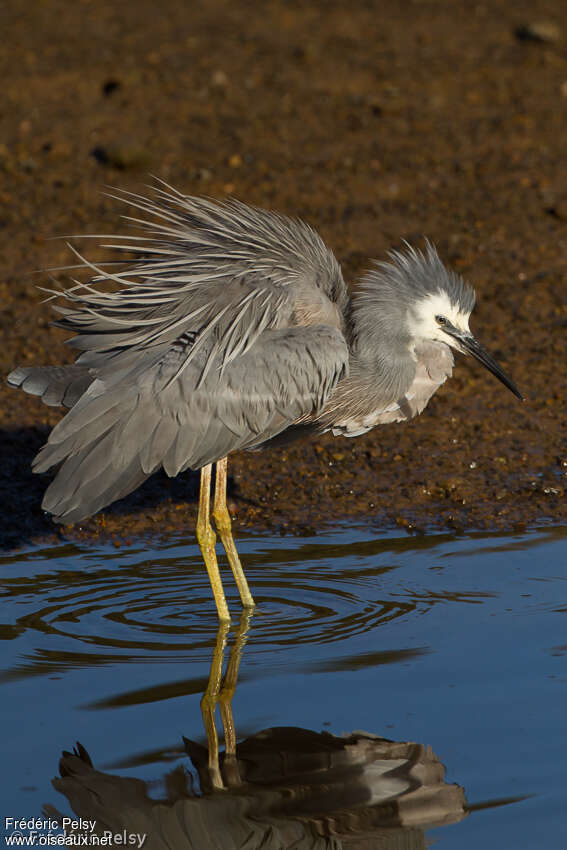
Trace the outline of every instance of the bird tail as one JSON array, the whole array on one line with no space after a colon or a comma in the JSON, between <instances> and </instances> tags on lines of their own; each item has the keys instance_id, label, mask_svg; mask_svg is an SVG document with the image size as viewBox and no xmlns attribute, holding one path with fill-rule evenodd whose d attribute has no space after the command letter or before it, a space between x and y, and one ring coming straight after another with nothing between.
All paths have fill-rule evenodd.
<instances>
[{"instance_id":1,"label":"bird tail","mask_svg":"<svg viewBox=\"0 0 567 850\"><path fill-rule=\"evenodd\" d=\"M54 466L59 466L58 473L45 492L42 507L58 523L71 524L86 518L116 500L124 497L141 485L154 470L143 468L139 448L140 436L145 434L146 422L136 394L125 393L122 386L103 393L96 380L89 390L50 434L48 441L33 460L33 472L42 473Z\"/></svg>"},{"instance_id":2,"label":"bird tail","mask_svg":"<svg viewBox=\"0 0 567 850\"><path fill-rule=\"evenodd\" d=\"M97 381L87 367L76 365L69 366L19 367L7 377L8 384L40 397L47 405L62 405L72 409L53 430L48 441L33 460L33 472L42 473L54 466L60 466L56 476L46 491L42 506L56 522L70 524L89 517L103 507L135 490L151 474L143 470L136 447L140 434L144 434L146 424L134 398L129 398L123 387L102 394Z\"/></svg>"},{"instance_id":3,"label":"bird tail","mask_svg":"<svg viewBox=\"0 0 567 850\"><path fill-rule=\"evenodd\" d=\"M66 366L29 367L19 367L10 373L7 378L7 382L10 386L20 388L32 395L39 396L44 403L49 406L64 406L68 408L72 408L88 388L94 379L87 367L76 365L68 365Z\"/></svg>"}]
</instances>

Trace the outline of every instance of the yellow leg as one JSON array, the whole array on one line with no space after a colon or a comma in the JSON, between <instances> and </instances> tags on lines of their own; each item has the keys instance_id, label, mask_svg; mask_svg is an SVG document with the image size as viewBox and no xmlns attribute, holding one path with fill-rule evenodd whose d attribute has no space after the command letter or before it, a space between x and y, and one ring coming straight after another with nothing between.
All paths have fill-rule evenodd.
<instances>
[{"instance_id":1,"label":"yellow leg","mask_svg":"<svg viewBox=\"0 0 567 850\"><path fill-rule=\"evenodd\" d=\"M236 734L232 709L232 700L235 693L241 657L252 615L252 611L243 611L235 635L235 640L230 652L226 671L223 678L223 663L230 626L228 622L219 623L207 687L201 699L201 709L208 747L208 779L213 789L235 788L242 785L236 755ZM219 705L225 740L225 752L222 773L220 767L218 734L215 719L216 706Z\"/></svg>"},{"instance_id":2,"label":"yellow leg","mask_svg":"<svg viewBox=\"0 0 567 850\"><path fill-rule=\"evenodd\" d=\"M238 762L236 755L236 734L232 706L232 700L236 690L237 681L241 658L253 611L245 609L242 613L240 622L236 631L234 643L231 648L222 687L219 693L218 700L225 740L225 755L223 763L223 776L226 788L236 788L242 785Z\"/></svg>"},{"instance_id":3,"label":"yellow leg","mask_svg":"<svg viewBox=\"0 0 567 850\"><path fill-rule=\"evenodd\" d=\"M230 617L220 575L215 551L216 535L210 523L210 499L211 465L209 464L201 469L201 481L199 506L196 530L197 537L210 580L217 608L219 620L230 622Z\"/></svg>"},{"instance_id":4,"label":"yellow leg","mask_svg":"<svg viewBox=\"0 0 567 850\"><path fill-rule=\"evenodd\" d=\"M254 607L255 603L251 593L238 555L231 528L231 520L226 501L227 471L227 457L217 461L216 468L215 491L213 510L213 517L235 578L243 606L250 608Z\"/></svg>"},{"instance_id":5,"label":"yellow leg","mask_svg":"<svg viewBox=\"0 0 567 850\"><path fill-rule=\"evenodd\" d=\"M210 780L213 788L224 788L219 763L219 751L218 736L215 719L215 712L221 686L223 661L229 627L229 622L220 622L211 664L210 674L207 688L201 700L201 708L208 746L208 766Z\"/></svg>"},{"instance_id":6,"label":"yellow leg","mask_svg":"<svg viewBox=\"0 0 567 850\"><path fill-rule=\"evenodd\" d=\"M242 612L240 623L236 631L234 643L231 649L226 670L218 700L225 737L225 755L235 760L236 750L236 735L232 707L232 700L236 690L237 681L243 648L246 642L246 638L250 625L252 613L249 609Z\"/></svg>"}]
</instances>

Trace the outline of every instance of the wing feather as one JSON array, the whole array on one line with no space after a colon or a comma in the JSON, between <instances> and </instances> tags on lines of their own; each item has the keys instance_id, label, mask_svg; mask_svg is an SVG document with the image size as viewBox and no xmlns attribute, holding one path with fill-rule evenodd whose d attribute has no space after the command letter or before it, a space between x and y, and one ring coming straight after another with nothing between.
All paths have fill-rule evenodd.
<instances>
[{"instance_id":1,"label":"wing feather","mask_svg":"<svg viewBox=\"0 0 567 850\"><path fill-rule=\"evenodd\" d=\"M161 364L152 364L144 376L139 376L135 397L130 386L125 393L131 402L102 408L103 397L94 395L90 403L82 399L53 430L45 447L40 451L36 468L43 470L64 460L57 476L46 492L43 507L61 522L78 521L134 487L162 465L169 476L188 468L197 469L236 450L257 447L281 432L302 416L321 409L345 371L349 351L340 330L323 326L268 331L247 354L233 361L222 374L216 368L199 390L191 389L183 406L178 402L187 395L187 384L193 388L199 369L188 369L171 384L164 380ZM99 414L91 423L91 408ZM121 392L118 385L110 395ZM317 371L311 367L314 361L318 363Z\"/></svg>"},{"instance_id":2,"label":"wing feather","mask_svg":"<svg viewBox=\"0 0 567 850\"><path fill-rule=\"evenodd\" d=\"M339 265L318 235L305 223L229 200L222 203L180 195L176 190L156 188L152 199L124 192L117 196L149 216L135 221L145 231L141 237L107 237L114 249L136 255L137 260L113 272L75 252L79 263L91 277L84 285L77 280L63 293L57 325L76 334L68 343L80 352L71 374L12 373L13 383L51 402L63 398L71 386L72 408L54 430L34 462L35 472L60 465L42 504L60 522L78 521L134 489L160 466L171 476L186 468L199 468L236 450L257 447L301 420L321 410L348 368L349 353L342 326L349 299Z\"/></svg>"},{"instance_id":3,"label":"wing feather","mask_svg":"<svg viewBox=\"0 0 567 850\"><path fill-rule=\"evenodd\" d=\"M29 394L39 396L44 403L49 406L57 406L62 405L69 408L73 406L94 380L86 367L74 365L66 366L28 367L20 367L14 370L7 378L8 383L14 387L19 387Z\"/></svg>"}]
</instances>

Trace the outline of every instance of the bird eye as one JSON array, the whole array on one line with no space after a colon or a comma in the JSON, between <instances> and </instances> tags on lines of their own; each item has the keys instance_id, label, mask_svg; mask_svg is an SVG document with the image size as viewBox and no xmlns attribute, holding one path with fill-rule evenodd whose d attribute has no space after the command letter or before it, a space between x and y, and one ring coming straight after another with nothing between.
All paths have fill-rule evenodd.
<instances>
[{"instance_id":1,"label":"bird eye","mask_svg":"<svg viewBox=\"0 0 567 850\"><path fill-rule=\"evenodd\" d=\"M437 315L435 318L438 324L441 325L446 325L447 321L446 317L441 315Z\"/></svg>"}]
</instances>

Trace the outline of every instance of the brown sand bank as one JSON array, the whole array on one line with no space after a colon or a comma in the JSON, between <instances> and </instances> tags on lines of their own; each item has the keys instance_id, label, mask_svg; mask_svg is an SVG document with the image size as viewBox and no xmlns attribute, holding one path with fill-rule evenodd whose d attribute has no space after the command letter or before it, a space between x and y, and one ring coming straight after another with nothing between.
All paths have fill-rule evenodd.
<instances>
[{"instance_id":1,"label":"brown sand bank","mask_svg":"<svg viewBox=\"0 0 567 850\"><path fill-rule=\"evenodd\" d=\"M445 259L474 284L480 297L472 328L515 378L529 400L522 405L478 365L459 359L454 378L438 392L423 415L406 426L386 426L354 441L325 436L281 450L234 456L231 463L233 507L238 527L308 530L348 520L458 528L520 528L526 524L566 521L567 255L567 33L562 2L443 3L430 0L306 4L295 2L128 2L43 0L32 4L6 0L2 6L0 141L0 286L2 339L0 371L4 375L16 365L69 362L73 354L53 327L30 270L71 262L63 241L47 241L54 235L125 230L117 203L100 195L105 183L138 191L152 171L188 193L236 197L308 219L334 249L350 281L391 246L427 234ZM23 394L0 386L1 540L6 547L50 536L54 528L39 509L46 482L30 473L29 462L60 414ZM187 474L173 481L159 474L129 498L70 533L76 535L165 533L193 527L197 478Z\"/></svg>"}]
</instances>

